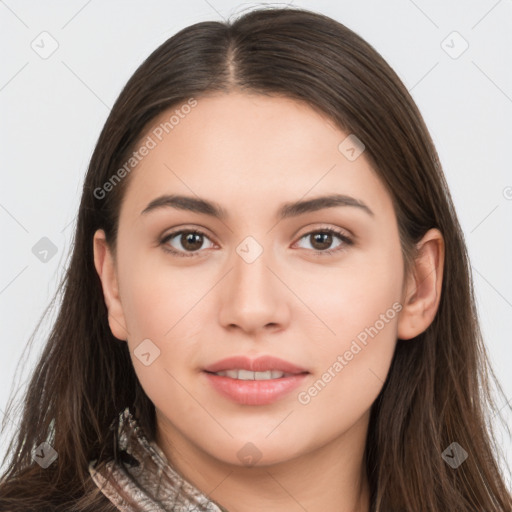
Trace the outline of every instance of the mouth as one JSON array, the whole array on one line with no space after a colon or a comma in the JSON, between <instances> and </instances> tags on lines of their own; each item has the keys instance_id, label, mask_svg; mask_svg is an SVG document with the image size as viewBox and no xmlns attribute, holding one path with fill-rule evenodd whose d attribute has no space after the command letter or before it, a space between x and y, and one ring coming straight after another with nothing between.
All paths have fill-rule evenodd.
<instances>
[{"instance_id":1,"label":"mouth","mask_svg":"<svg viewBox=\"0 0 512 512\"><path fill-rule=\"evenodd\" d=\"M253 374L255 373L258 381L260 376L262 379L279 378L283 376L272 377L272 371L276 376L276 372L280 372L286 375L294 375L302 373L310 373L304 368L302 368L288 361L269 355L265 355L252 359L244 355L237 355L220 360L204 368L204 370L210 373L233 372L238 372L237 377L234 373L230 374L231 378L239 378L238 375L241 375L241 379L246 380L254 380ZM271 372L269 376L268 372Z\"/></svg>"},{"instance_id":2,"label":"mouth","mask_svg":"<svg viewBox=\"0 0 512 512\"><path fill-rule=\"evenodd\" d=\"M205 368L202 373L206 376L208 383L222 396L242 405L268 405L284 397L301 384L310 372L287 361L269 356L263 356L253 360L243 356L237 356L219 361Z\"/></svg>"},{"instance_id":3,"label":"mouth","mask_svg":"<svg viewBox=\"0 0 512 512\"><path fill-rule=\"evenodd\" d=\"M279 370L257 371L258 372L242 369L233 369L229 370L214 372L206 372L215 375L234 379L247 381L256 380L260 381L267 380L279 379L292 376L301 374L288 373Z\"/></svg>"}]
</instances>

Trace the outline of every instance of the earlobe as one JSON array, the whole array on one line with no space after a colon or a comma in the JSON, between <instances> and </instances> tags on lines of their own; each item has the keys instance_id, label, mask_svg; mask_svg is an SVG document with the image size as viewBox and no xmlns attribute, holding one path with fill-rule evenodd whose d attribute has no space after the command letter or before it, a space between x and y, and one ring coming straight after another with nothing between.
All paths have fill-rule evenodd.
<instances>
[{"instance_id":1,"label":"earlobe","mask_svg":"<svg viewBox=\"0 0 512 512\"><path fill-rule=\"evenodd\" d=\"M105 234L103 230L97 230L93 238L94 260L95 267L102 284L103 293L105 302L108 312L108 317L109 325L113 335L120 340L127 340L128 334L122 306L119 295L118 281L116 271L114 259L106 240Z\"/></svg>"},{"instance_id":2,"label":"earlobe","mask_svg":"<svg viewBox=\"0 0 512 512\"><path fill-rule=\"evenodd\" d=\"M428 231L417 245L418 254L410 274L407 278L408 282L402 302L403 306L398 323L398 330L397 335L399 339L411 339L425 331L432 322L437 312L439 306L441 295L444 265L444 240L440 230L432 228Z\"/></svg>"}]
</instances>

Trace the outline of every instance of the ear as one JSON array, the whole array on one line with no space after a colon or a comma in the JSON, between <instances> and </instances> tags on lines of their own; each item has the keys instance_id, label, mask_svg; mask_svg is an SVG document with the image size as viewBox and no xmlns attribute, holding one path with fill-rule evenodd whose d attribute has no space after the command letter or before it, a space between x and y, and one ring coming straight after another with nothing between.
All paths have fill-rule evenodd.
<instances>
[{"instance_id":1,"label":"ear","mask_svg":"<svg viewBox=\"0 0 512 512\"><path fill-rule=\"evenodd\" d=\"M400 313L397 335L399 339L411 339L425 331L432 322L437 312L441 296L444 262L444 240L440 230L432 228L428 231L417 245L418 253L413 266L407 279L408 280L403 299L403 308Z\"/></svg>"},{"instance_id":2,"label":"ear","mask_svg":"<svg viewBox=\"0 0 512 512\"><path fill-rule=\"evenodd\" d=\"M113 335L120 340L127 340L128 333L123 310L119 295L118 282L114 258L106 240L105 234L103 230L97 230L93 238L94 258L94 262L96 270L101 280L105 303L108 310L108 317L109 325Z\"/></svg>"}]
</instances>

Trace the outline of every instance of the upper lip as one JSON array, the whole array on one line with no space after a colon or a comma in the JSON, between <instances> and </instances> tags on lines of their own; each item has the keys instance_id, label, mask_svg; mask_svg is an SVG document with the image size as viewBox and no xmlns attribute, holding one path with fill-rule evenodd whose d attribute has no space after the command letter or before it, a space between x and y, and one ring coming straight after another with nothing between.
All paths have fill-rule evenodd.
<instances>
[{"instance_id":1,"label":"upper lip","mask_svg":"<svg viewBox=\"0 0 512 512\"><path fill-rule=\"evenodd\" d=\"M292 374L309 373L308 371L289 362L273 356L262 356L252 359L243 355L239 355L220 360L204 368L205 371L214 373L228 370L241 369L256 372L260 372L274 370Z\"/></svg>"}]
</instances>

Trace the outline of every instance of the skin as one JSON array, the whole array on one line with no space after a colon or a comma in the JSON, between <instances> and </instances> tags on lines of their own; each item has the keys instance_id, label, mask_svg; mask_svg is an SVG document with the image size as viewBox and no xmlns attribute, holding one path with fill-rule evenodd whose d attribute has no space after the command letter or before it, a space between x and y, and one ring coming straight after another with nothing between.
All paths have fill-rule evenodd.
<instances>
[{"instance_id":1,"label":"skin","mask_svg":"<svg viewBox=\"0 0 512 512\"><path fill-rule=\"evenodd\" d=\"M411 339L429 327L439 306L444 258L444 241L439 231L432 228L418 244L420 251L412 273L405 277L396 218L390 196L363 154L351 162L337 148L347 135L306 104L282 97L233 92L198 98L198 104L134 169L121 206L116 258L111 252L100 229L94 236L95 267L101 279L112 332L118 339L127 340L138 379L157 410L157 442L176 469L198 488L230 511L369 511L369 491L363 459L370 409L386 380L397 339ZM310 371L304 385L269 406L238 405L214 391L200 371L204 366L234 354L278 356ZM309 389L348 350L357 335L373 324L397 302L402 308L305 406L297 400L298 391ZM373 217L358 207L339 206L276 221L275 214L283 203L337 192L359 199L373 211ZM149 202L164 193L196 196L217 202L228 211L229 217L222 221L207 215L168 207L140 215ZM172 231L196 228L207 235L196 243L198 256L180 257L165 252L159 241ZM352 237L354 243L329 256L318 253L344 244L336 235L322 246L311 234L330 227ZM249 264L235 250L250 235L263 247L262 255ZM159 348L161 355L146 367L133 352L145 338ZM249 442L255 444L261 459L249 468L236 453ZM194 253L179 235L165 243L186 254ZM166 112L152 126L170 117Z\"/></svg>"}]
</instances>

